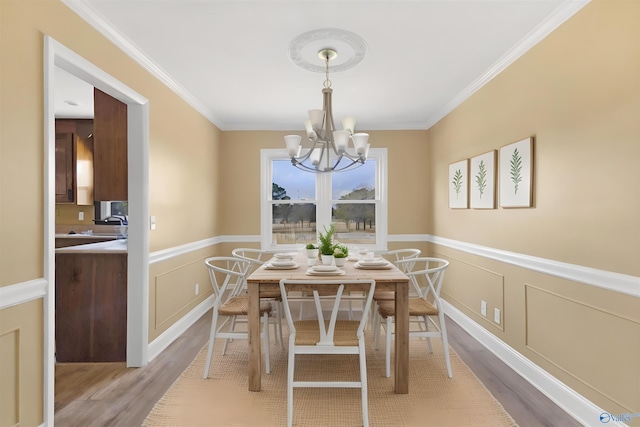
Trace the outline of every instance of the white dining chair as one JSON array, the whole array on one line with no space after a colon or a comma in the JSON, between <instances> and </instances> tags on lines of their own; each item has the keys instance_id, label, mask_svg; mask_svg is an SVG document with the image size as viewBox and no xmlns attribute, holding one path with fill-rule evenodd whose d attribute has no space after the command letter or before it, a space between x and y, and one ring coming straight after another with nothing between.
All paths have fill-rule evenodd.
<instances>
[{"instance_id":1,"label":"white dining chair","mask_svg":"<svg viewBox=\"0 0 640 427\"><path fill-rule=\"evenodd\" d=\"M232 250L232 256L248 261L250 263L244 275L242 287L243 291L246 291L246 280L250 274L270 260L275 252L253 248L236 248ZM282 349L284 349L284 344L282 332L282 317L283 319L282 300L279 291L261 295L261 299L268 301L272 306L272 315L269 319L275 330L275 342L280 344Z\"/></svg>"},{"instance_id":2,"label":"white dining chair","mask_svg":"<svg viewBox=\"0 0 640 427\"><path fill-rule=\"evenodd\" d=\"M409 316L414 319L418 319L423 329L409 331L409 338L426 338L430 352L432 352L431 337L442 338L448 378L452 378L452 374L444 314L440 297L445 271L449 265L448 261L443 259L430 257L423 257L396 261L400 269L407 265L412 265L413 271L404 272L409 278L414 291L417 295L409 298ZM383 324L378 323L374 328L375 338L375 348L378 349L378 337L381 331L385 333L386 339L385 375L390 378L390 360L391 340L394 335L395 300L377 302L377 313L380 319L384 320ZM437 318L438 322L433 319Z\"/></svg>"},{"instance_id":3,"label":"white dining chair","mask_svg":"<svg viewBox=\"0 0 640 427\"><path fill-rule=\"evenodd\" d=\"M236 330L237 318L242 317L247 318L248 312L248 299L246 295L238 292L246 271L249 266L249 261L239 259L235 257L210 257L205 260L214 293L214 301L206 365L203 377L208 378L215 339L225 338L225 344L222 351L224 356L229 339L248 339L248 332L244 330ZM261 302L259 309L263 324L261 337L265 347L265 362L266 372L270 374L269 323L269 319L272 309L268 301Z\"/></svg>"},{"instance_id":4,"label":"white dining chair","mask_svg":"<svg viewBox=\"0 0 640 427\"><path fill-rule=\"evenodd\" d=\"M405 274L413 269L413 263L405 263L398 265L397 262L403 260L415 259L421 255L421 250L413 248L406 248L402 249L393 250L382 253L382 255L398 266ZM381 301L395 301L395 295L394 291L385 291L379 290L374 293L373 300L373 306L371 310L371 325L376 332L378 329L380 320L377 309L378 303ZM410 291L410 296L415 296L411 289Z\"/></svg>"},{"instance_id":5,"label":"white dining chair","mask_svg":"<svg viewBox=\"0 0 640 427\"><path fill-rule=\"evenodd\" d=\"M289 427L293 426L293 405L294 389L312 387L361 388L363 425L368 427L368 408L366 362L364 331L375 287L375 280L351 280L347 281L333 280L293 280L281 279L280 286L286 318L290 329L287 387L287 423ZM300 354L313 354L342 356L346 354L359 355L360 381L313 381L295 380L295 369L296 357ZM289 289L297 285L305 285L315 289L312 291L316 317L310 320L293 320L290 304L293 300L288 298ZM364 302L361 320L337 320L341 300L345 292L345 288L351 284L357 285L363 293ZM333 298L329 318L325 320L322 303L327 301L330 294ZM322 289L322 297L318 289Z\"/></svg>"}]
</instances>

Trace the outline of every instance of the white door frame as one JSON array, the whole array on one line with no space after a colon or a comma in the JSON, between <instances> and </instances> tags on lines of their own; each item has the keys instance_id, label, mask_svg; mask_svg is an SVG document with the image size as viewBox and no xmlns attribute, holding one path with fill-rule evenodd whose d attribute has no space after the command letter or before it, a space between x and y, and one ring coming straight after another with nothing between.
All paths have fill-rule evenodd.
<instances>
[{"instance_id":1,"label":"white door frame","mask_svg":"<svg viewBox=\"0 0 640 427\"><path fill-rule=\"evenodd\" d=\"M139 367L148 364L149 238L149 113L148 100L46 34L44 40L44 199L44 277L47 283L44 308L44 425L53 425L54 416L55 330L55 189L55 151L54 76L55 68L58 67L83 80L127 105L128 131L128 193L129 221L128 234L127 339L126 358L128 367Z\"/></svg>"}]
</instances>

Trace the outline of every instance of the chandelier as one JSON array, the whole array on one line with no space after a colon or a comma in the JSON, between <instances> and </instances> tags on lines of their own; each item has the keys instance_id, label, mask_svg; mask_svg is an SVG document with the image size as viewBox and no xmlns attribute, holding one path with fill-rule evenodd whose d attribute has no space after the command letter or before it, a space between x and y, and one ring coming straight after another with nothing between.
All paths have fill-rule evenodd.
<instances>
[{"instance_id":1,"label":"chandelier","mask_svg":"<svg viewBox=\"0 0 640 427\"><path fill-rule=\"evenodd\" d=\"M343 130L336 130L334 123L332 109L332 84L329 78L329 62L337 57L336 49L326 48L318 51L318 56L325 61L325 79L322 90L323 98L323 110L314 109L309 111L309 120L305 121L306 135L310 143L310 147L304 148L301 143L302 138L298 135L288 135L284 137L285 143L292 165L302 170L318 173L346 171L354 169L361 166L366 162L369 149L368 134L364 133L354 133L356 119L350 115L342 119ZM351 140L352 146L348 146Z\"/></svg>"}]
</instances>

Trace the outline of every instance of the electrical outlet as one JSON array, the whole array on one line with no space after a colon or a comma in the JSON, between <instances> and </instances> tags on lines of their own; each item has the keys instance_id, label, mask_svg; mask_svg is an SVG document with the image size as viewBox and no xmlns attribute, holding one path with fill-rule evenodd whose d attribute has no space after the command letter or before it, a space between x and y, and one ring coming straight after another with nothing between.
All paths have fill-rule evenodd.
<instances>
[{"instance_id":1,"label":"electrical outlet","mask_svg":"<svg viewBox=\"0 0 640 427\"><path fill-rule=\"evenodd\" d=\"M494 319L495 323L500 324L501 322L501 316L500 309L496 308L494 310Z\"/></svg>"},{"instance_id":2,"label":"electrical outlet","mask_svg":"<svg viewBox=\"0 0 640 427\"><path fill-rule=\"evenodd\" d=\"M195 295L198 295L199 293L199 285L197 282L195 285Z\"/></svg>"},{"instance_id":3,"label":"electrical outlet","mask_svg":"<svg viewBox=\"0 0 640 427\"><path fill-rule=\"evenodd\" d=\"M486 317L487 313L487 305L486 301L481 301L481 314Z\"/></svg>"},{"instance_id":4,"label":"electrical outlet","mask_svg":"<svg viewBox=\"0 0 640 427\"><path fill-rule=\"evenodd\" d=\"M80 220L80 221L84 220L84 211L79 211L78 216L78 220Z\"/></svg>"}]
</instances>

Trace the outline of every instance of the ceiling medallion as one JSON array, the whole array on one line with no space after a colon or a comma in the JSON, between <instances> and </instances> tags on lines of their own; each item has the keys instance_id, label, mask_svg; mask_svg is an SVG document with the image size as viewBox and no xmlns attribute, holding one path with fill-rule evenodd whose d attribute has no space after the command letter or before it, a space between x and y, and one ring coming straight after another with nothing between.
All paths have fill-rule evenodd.
<instances>
[{"instance_id":1,"label":"ceiling medallion","mask_svg":"<svg viewBox=\"0 0 640 427\"><path fill-rule=\"evenodd\" d=\"M367 51L367 46L363 38L356 34L345 30L330 28L311 30L302 34L292 40L289 46L289 56L294 63L305 70L324 73L326 70L324 61L318 59L318 53L321 49L330 48L340 52L340 59L337 61L332 58L333 63L331 67L331 72L338 72L348 70L354 67L362 61Z\"/></svg>"}]
</instances>

